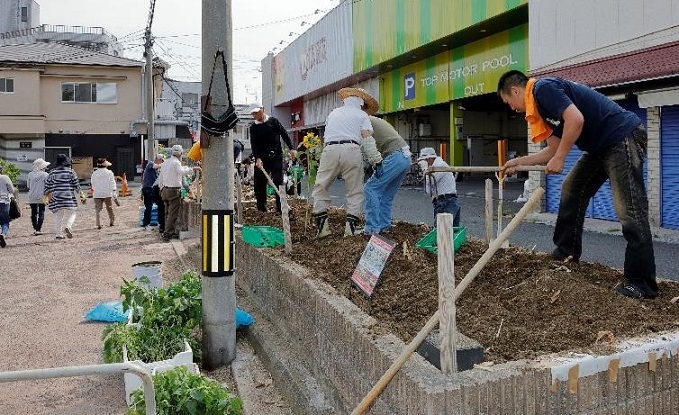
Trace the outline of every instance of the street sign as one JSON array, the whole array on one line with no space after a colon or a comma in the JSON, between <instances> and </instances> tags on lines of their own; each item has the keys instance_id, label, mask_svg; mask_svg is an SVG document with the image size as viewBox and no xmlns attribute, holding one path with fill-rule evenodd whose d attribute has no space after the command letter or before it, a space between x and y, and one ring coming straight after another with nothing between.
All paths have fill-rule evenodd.
<instances>
[{"instance_id":1,"label":"street sign","mask_svg":"<svg viewBox=\"0 0 679 415\"><path fill-rule=\"evenodd\" d=\"M396 244L395 243L377 235L373 235L367 245L351 278L352 282L369 297L371 296L383 270L389 256Z\"/></svg>"}]
</instances>

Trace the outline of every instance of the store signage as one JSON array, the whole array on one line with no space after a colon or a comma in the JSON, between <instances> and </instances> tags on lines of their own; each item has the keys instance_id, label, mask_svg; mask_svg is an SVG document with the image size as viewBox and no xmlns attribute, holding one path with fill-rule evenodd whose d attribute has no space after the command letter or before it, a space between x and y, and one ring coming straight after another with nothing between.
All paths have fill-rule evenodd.
<instances>
[{"instance_id":1,"label":"store signage","mask_svg":"<svg viewBox=\"0 0 679 415\"><path fill-rule=\"evenodd\" d=\"M404 97L405 100L411 100L415 98L415 73L409 73L405 75L404 82L404 88L405 92Z\"/></svg>"},{"instance_id":2,"label":"store signage","mask_svg":"<svg viewBox=\"0 0 679 415\"><path fill-rule=\"evenodd\" d=\"M494 92L498 80L502 73L512 69L527 70L527 25L522 25L511 29L417 62L385 74L380 93L383 112L390 112L447 102L457 99L490 93Z\"/></svg>"},{"instance_id":3,"label":"store signage","mask_svg":"<svg viewBox=\"0 0 679 415\"><path fill-rule=\"evenodd\" d=\"M25 149L32 148L32 142L20 142L19 145L20 148Z\"/></svg>"}]
</instances>

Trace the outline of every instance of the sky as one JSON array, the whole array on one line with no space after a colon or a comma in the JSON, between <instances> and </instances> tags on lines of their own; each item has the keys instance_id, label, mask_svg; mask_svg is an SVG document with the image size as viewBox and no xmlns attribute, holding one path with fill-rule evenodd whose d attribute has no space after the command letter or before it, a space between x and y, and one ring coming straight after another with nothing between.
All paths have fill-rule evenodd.
<instances>
[{"instance_id":1,"label":"sky","mask_svg":"<svg viewBox=\"0 0 679 415\"><path fill-rule=\"evenodd\" d=\"M338 4L340 0L232 0L233 34L233 84L234 103L245 104L261 101L261 61L269 51L283 47L323 17L327 12ZM102 27L118 38L124 47L124 57L143 61L143 34L147 25L151 0L36 0L40 6L40 23L74 26ZM155 36L154 53L171 65L168 77L182 81L201 81L201 0L156 0L151 32Z\"/></svg>"}]
</instances>

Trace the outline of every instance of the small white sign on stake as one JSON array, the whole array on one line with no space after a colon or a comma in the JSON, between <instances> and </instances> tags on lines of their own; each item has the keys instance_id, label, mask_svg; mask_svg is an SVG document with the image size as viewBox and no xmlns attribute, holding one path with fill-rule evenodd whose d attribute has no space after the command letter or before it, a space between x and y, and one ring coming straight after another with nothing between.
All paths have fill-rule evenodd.
<instances>
[{"instance_id":1,"label":"small white sign on stake","mask_svg":"<svg viewBox=\"0 0 679 415\"><path fill-rule=\"evenodd\" d=\"M383 270L387 260L395 245L395 243L377 235L373 235L369 241L364 251L355 270L352 275L351 280L355 285L369 297L371 296Z\"/></svg>"}]
</instances>

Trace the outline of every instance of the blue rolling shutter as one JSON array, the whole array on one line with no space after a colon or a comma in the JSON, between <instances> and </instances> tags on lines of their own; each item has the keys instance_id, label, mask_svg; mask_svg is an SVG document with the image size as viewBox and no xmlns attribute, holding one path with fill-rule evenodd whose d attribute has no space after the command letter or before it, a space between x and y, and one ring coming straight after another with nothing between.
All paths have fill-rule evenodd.
<instances>
[{"instance_id":1,"label":"blue rolling shutter","mask_svg":"<svg viewBox=\"0 0 679 415\"><path fill-rule=\"evenodd\" d=\"M551 174L546 176L546 208L548 213L557 213L559 207L561 192L561 186L567 174L580 157L583 152L576 147L573 147L566 158L562 174L555 175ZM591 202L588 207L586 215L591 217Z\"/></svg>"},{"instance_id":2,"label":"blue rolling shutter","mask_svg":"<svg viewBox=\"0 0 679 415\"><path fill-rule=\"evenodd\" d=\"M582 152L574 146L566 159L564 169L564 173L560 175L548 175L546 181L546 202L547 212L554 213L558 212L558 208L561 194L561 185L570 169L578 159ZM607 180L591 200L586 212L586 216L599 219L611 220L615 221L617 218L612 200L612 194L609 180ZM641 120L645 126L647 123L647 114L646 109L642 109L638 107L636 99L627 99L617 102L620 106L635 113ZM647 183L647 160L644 163L644 178Z\"/></svg>"},{"instance_id":3,"label":"blue rolling shutter","mask_svg":"<svg viewBox=\"0 0 679 415\"><path fill-rule=\"evenodd\" d=\"M661 226L665 228L674 229L679 229L679 106L666 106L661 108L661 179L662 183L661 192Z\"/></svg>"}]
</instances>

